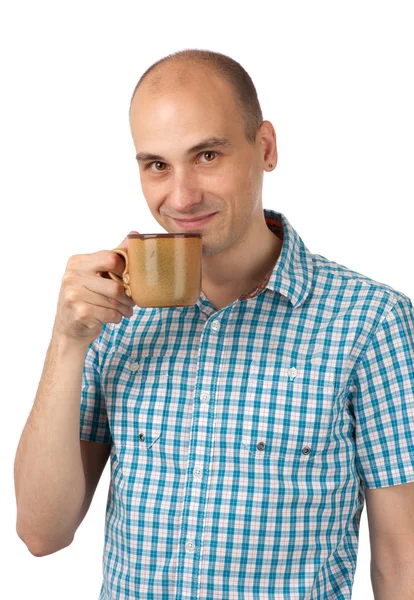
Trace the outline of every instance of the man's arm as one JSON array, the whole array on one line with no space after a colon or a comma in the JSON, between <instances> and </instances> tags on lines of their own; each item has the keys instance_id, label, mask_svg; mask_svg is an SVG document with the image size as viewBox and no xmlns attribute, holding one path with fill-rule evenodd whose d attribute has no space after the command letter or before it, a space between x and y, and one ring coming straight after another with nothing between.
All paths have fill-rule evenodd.
<instances>
[{"instance_id":1,"label":"man's arm","mask_svg":"<svg viewBox=\"0 0 414 600\"><path fill-rule=\"evenodd\" d=\"M389 600L393 599L404 600L414 600L414 482L409 483L375 489L366 489L365 491L371 550L371 579L375 600Z\"/></svg>"},{"instance_id":2,"label":"man's arm","mask_svg":"<svg viewBox=\"0 0 414 600\"><path fill-rule=\"evenodd\" d=\"M35 556L43 556L57 551L71 544L75 532L88 510L93 494L109 455L110 444L96 444L79 441L80 418L79 411L83 365L85 360L86 350L71 347L53 337L49 347L41 380L33 407L21 437L16 454L14 469L17 515L16 529L19 536Z\"/></svg>"}]
</instances>

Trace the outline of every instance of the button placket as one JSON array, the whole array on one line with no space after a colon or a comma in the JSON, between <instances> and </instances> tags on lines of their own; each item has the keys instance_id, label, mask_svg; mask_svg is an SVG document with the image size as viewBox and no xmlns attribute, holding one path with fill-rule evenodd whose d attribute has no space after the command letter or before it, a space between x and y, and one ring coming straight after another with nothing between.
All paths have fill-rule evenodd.
<instances>
[{"instance_id":1,"label":"button placket","mask_svg":"<svg viewBox=\"0 0 414 600\"><path fill-rule=\"evenodd\" d=\"M209 394L206 392L204 392L200 394L200 399L202 403L207 404L209 401Z\"/></svg>"},{"instance_id":2,"label":"button placket","mask_svg":"<svg viewBox=\"0 0 414 600\"><path fill-rule=\"evenodd\" d=\"M202 481L202 470L200 467L196 466L194 469L194 479L198 481Z\"/></svg>"},{"instance_id":3,"label":"button placket","mask_svg":"<svg viewBox=\"0 0 414 600\"><path fill-rule=\"evenodd\" d=\"M221 326L219 321L218 320L214 320L211 324L211 328L212 330L217 332L219 331Z\"/></svg>"}]
</instances>

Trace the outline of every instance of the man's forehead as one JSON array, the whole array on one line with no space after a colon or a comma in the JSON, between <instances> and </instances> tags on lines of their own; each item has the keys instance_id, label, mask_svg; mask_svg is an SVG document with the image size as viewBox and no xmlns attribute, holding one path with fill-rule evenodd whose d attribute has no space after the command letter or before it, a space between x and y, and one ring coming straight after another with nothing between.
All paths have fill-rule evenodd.
<instances>
[{"instance_id":1,"label":"man's forehead","mask_svg":"<svg viewBox=\"0 0 414 600\"><path fill-rule=\"evenodd\" d=\"M150 101L150 95L142 103L143 97L138 95L135 99L130 116L130 124L138 161L151 160L164 160L159 152L167 153L169 148L179 149L183 155L190 155L207 147L228 148L235 145L242 134L238 129L244 130L244 126L238 110L232 99L226 99L222 96L199 92L193 94L191 91L164 95Z\"/></svg>"}]
</instances>

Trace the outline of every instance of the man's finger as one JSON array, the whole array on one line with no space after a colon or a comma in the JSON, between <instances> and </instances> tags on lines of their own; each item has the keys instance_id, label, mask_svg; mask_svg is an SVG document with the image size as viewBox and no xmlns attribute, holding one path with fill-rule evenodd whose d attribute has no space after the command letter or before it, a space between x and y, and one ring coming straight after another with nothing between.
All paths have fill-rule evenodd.
<instances>
[{"instance_id":1,"label":"man's finger","mask_svg":"<svg viewBox=\"0 0 414 600\"><path fill-rule=\"evenodd\" d=\"M128 236L126 236L122 242L116 247L118 248L128 249ZM110 276L107 274L109 273L99 271L97 274L98 274L98 276L105 278L110 279ZM135 231L131 231L128 233L140 233L136 231ZM122 261L122 256L121 259Z\"/></svg>"},{"instance_id":2,"label":"man's finger","mask_svg":"<svg viewBox=\"0 0 414 600\"><path fill-rule=\"evenodd\" d=\"M122 242L116 247L121 248L128 248L128 236L126 236ZM132 234L136 234L140 232L135 231L130 231L129 233Z\"/></svg>"}]
</instances>

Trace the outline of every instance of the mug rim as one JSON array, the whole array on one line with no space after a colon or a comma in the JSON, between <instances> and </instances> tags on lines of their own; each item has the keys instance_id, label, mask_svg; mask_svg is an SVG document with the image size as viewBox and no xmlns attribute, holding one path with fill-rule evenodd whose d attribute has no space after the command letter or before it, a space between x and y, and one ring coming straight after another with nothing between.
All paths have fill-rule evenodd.
<instances>
[{"instance_id":1,"label":"mug rim","mask_svg":"<svg viewBox=\"0 0 414 600\"><path fill-rule=\"evenodd\" d=\"M137 234L128 234L127 238L130 239L136 238L140 239L161 238L189 238L187 237L201 238L203 234L199 233L178 233L174 234L168 233L144 234Z\"/></svg>"}]
</instances>

